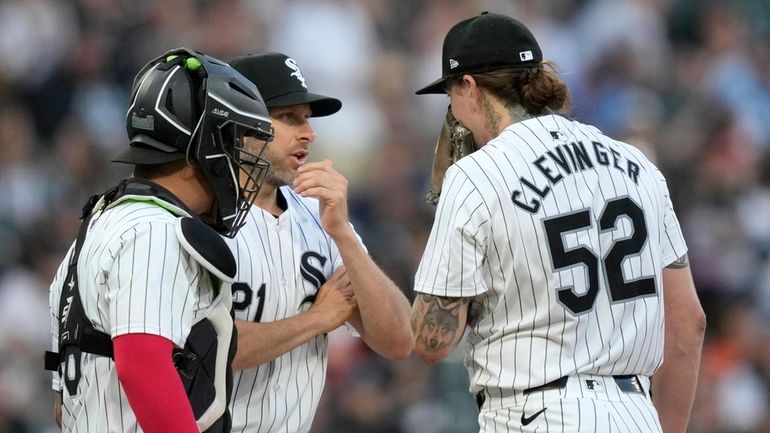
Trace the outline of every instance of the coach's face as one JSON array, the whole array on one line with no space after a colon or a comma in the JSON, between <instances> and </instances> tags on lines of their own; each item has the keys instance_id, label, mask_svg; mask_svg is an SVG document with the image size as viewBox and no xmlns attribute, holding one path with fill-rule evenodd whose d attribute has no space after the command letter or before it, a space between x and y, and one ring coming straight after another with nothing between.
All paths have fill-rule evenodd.
<instances>
[{"instance_id":1,"label":"coach's face","mask_svg":"<svg viewBox=\"0 0 770 433\"><path fill-rule=\"evenodd\" d=\"M309 104L301 104L292 106L269 108L269 112L274 130L274 139L267 145L264 156L272 165L264 183L276 187L292 184L297 175L297 170L308 158L310 145L315 139L316 135L308 120L312 113Z\"/></svg>"}]
</instances>

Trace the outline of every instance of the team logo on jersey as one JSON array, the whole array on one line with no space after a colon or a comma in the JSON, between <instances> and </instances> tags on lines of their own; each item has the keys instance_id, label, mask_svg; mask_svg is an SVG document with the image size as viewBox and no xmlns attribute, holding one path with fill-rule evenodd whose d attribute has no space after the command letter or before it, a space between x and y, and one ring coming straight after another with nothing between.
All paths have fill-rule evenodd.
<instances>
[{"instance_id":1,"label":"team logo on jersey","mask_svg":"<svg viewBox=\"0 0 770 433\"><path fill-rule=\"evenodd\" d=\"M304 280L308 282L316 288L316 293L327 280L323 272L323 267L327 260L327 258L313 251L307 251L301 256L300 267L300 273ZM305 297L300 304L300 309L305 304L313 304L317 298L315 293ZM319 267L313 266L316 261Z\"/></svg>"},{"instance_id":2,"label":"team logo on jersey","mask_svg":"<svg viewBox=\"0 0 770 433\"><path fill-rule=\"evenodd\" d=\"M323 267L328 259L317 252L309 251L301 255L300 266L300 273L304 280L305 280L311 284L318 290L327 280L323 272Z\"/></svg>"},{"instance_id":3,"label":"team logo on jersey","mask_svg":"<svg viewBox=\"0 0 770 433\"><path fill-rule=\"evenodd\" d=\"M549 131L550 134L553 139L558 142L566 143L568 140L566 135L560 131Z\"/></svg>"},{"instance_id":4,"label":"team logo on jersey","mask_svg":"<svg viewBox=\"0 0 770 433\"><path fill-rule=\"evenodd\" d=\"M288 57L285 61L286 66L295 71L289 75L296 78L301 84L305 88L307 88L306 81L301 72L299 67L294 59Z\"/></svg>"},{"instance_id":5,"label":"team logo on jersey","mask_svg":"<svg viewBox=\"0 0 770 433\"><path fill-rule=\"evenodd\" d=\"M603 391L603 386L599 381L591 379L587 379L589 380L585 380L586 386L588 390L595 391Z\"/></svg>"}]
</instances>

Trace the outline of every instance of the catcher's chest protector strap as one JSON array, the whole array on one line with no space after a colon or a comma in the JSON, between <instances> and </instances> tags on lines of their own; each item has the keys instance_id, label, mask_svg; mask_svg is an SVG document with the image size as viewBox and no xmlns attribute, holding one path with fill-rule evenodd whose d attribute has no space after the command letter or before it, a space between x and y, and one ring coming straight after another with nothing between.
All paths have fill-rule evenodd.
<instances>
[{"instance_id":1,"label":"catcher's chest protector strap","mask_svg":"<svg viewBox=\"0 0 770 433\"><path fill-rule=\"evenodd\" d=\"M60 296L59 305L59 353L45 351L45 369L53 371L58 371L63 379L70 395L75 395L81 374L80 367L81 352L92 353L113 358L113 346L110 336L95 329L85 315L81 300L77 275L77 263L94 207L98 200L99 196L92 196L84 207L81 217L82 221L71 257L69 261L67 273Z\"/></svg>"}]
</instances>

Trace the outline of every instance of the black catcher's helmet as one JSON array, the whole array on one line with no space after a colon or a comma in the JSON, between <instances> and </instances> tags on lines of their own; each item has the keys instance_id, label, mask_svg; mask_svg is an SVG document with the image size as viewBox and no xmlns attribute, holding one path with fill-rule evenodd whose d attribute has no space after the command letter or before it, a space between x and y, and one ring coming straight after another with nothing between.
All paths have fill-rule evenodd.
<instances>
[{"instance_id":1,"label":"black catcher's helmet","mask_svg":"<svg viewBox=\"0 0 770 433\"><path fill-rule=\"evenodd\" d=\"M193 50L180 48L172 50L148 63L135 77L127 117L127 130L132 147L112 161L143 165L163 164L183 158L198 165L216 197L216 214L210 224L225 236L232 237L240 228L270 164L261 157L264 147L272 138L272 129L267 108L256 86L223 61Z\"/></svg>"}]
</instances>

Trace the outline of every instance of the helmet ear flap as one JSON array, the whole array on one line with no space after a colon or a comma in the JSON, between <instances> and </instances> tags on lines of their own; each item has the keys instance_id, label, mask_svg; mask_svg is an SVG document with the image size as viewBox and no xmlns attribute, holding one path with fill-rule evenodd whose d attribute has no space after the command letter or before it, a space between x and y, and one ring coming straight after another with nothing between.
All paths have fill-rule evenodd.
<instances>
[{"instance_id":1,"label":"helmet ear flap","mask_svg":"<svg viewBox=\"0 0 770 433\"><path fill-rule=\"evenodd\" d=\"M230 166L229 161L225 158L217 158L212 160L209 166L212 174L215 176L220 177L224 176L229 175L230 170Z\"/></svg>"}]
</instances>

